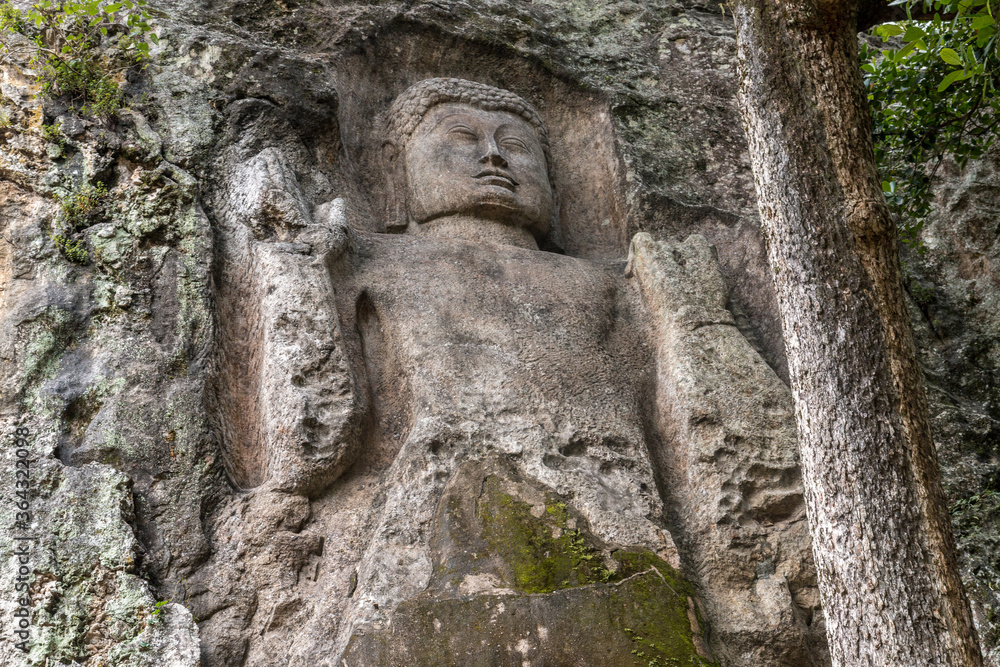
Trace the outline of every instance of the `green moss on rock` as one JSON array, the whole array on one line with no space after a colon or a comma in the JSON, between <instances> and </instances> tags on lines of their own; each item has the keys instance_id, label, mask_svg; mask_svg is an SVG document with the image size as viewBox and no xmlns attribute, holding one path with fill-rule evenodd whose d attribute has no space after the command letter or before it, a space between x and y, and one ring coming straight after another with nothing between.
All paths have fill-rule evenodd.
<instances>
[{"instance_id":1,"label":"green moss on rock","mask_svg":"<svg viewBox=\"0 0 1000 667\"><path fill-rule=\"evenodd\" d=\"M471 667L516 664L581 664L620 666L665 667L675 665L717 665L697 651L702 638L694 634L688 613L691 603L682 592L687 586L678 580L669 580L652 570L615 583L600 583L533 595L485 595L448 599L419 598L401 604L388 627L368 630L353 637L344 658L351 666L397 664Z\"/></svg>"},{"instance_id":2,"label":"green moss on rock","mask_svg":"<svg viewBox=\"0 0 1000 667\"><path fill-rule=\"evenodd\" d=\"M483 526L483 537L490 545L493 552L503 558L512 569L516 588L527 593L543 593L569 587L616 580L614 573L604 565L602 554L594 540L578 529L566 506L555 497L548 497L543 513L536 517L532 512L532 507L505 492L500 477L492 476L485 481L482 495L478 501L477 512Z\"/></svg>"},{"instance_id":3,"label":"green moss on rock","mask_svg":"<svg viewBox=\"0 0 1000 667\"><path fill-rule=\"evenodd\" d=\"M506 467L470 463L459 472L445 496L436 528L435 579L422 595L404 602L390 613L389 624L360 628L351 639L344 658L353 667L391 664L478 667L525 664L666 667L674 665L713 665L706 648L692 588L671 566L646 548L612 548L594 535L584 517L552 491ZM494 580L496 588L486 591L464 587L463 581Z\"/></svg>"}]
</instances>

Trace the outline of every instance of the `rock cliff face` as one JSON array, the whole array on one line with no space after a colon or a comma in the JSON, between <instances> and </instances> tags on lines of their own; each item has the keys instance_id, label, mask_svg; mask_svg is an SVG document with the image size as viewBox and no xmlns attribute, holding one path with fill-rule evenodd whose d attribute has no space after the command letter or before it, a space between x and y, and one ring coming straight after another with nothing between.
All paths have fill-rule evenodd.
<instances>
[{"instance_id":1,"label":"rock cliff face","mask_svg":"<svg viewBox=\"0 0 1000 667\"><path fill-rule=\"evenodd\" d=\"M982 640L994 665L1000 660L1000 637L998 583L1000 560L997 550L1000 513L998 444L1000 433L1000 345L997 302L1000 291L1000 251L998 229L1000 222L1000 151L996 145L985 158L962 171L947 163L941 168L934 210L921 233L922 253L912 252L905 254L912 318L926 375L936 442L940 451L945 488L951 499L953 520L965 579Z\"/></svg>"},{"instance_id":2,"label":"rock cliff face","mask_svg":"<svg viewBox=\"0 0 1000 667\"><path fill-rule=\"evenodd\" d=\"M791 399L735 97L735 36L716 2L675 1L194 2L183 0L158 5L161 44L152 65L129 81L134 105L112 122L97 122L35 97L30 76L13 65L0 70L0 94L12 125L0 130L0 400L5 488L14 491L20 459L29 473L31 523L16 530L18 506L0 508L5 554L29 537L32 586L31 652L17 650L16 557L3 570L0 666L74 661L83 665L246 665L631 664L824 665L827 661L797 472ZM395 97L417 80L455 76L512 90L534 104L548 129L560 213L544 249L558 254L547 264L478 255L439 245L384 235L393 197L380 154L383 117ZM924 231L927 253L909 258L910 290L967 574L986 646L995 646L997 470L998 386L997 157L943 177L935 217ZM456 326L487 299L437 306L429 285L483 285L503 274L493 331L538 329L526 379L446 366L482 342L482 328ZM49 237L60 203L100 181L110 194L82 227L89 262L70 263ZM594 384L565 352L573 346L606 362ZM413 336L433 308L450 336ZM496 380L492 404L460 389ZM41 123L60 124L63 146L42 139ZM519 311L498 304L513 293L525 295ZM531 395L534 377L548 378L545 395ZM501 353L519 342L489 341Z\"/></svg>"}]
</instances>

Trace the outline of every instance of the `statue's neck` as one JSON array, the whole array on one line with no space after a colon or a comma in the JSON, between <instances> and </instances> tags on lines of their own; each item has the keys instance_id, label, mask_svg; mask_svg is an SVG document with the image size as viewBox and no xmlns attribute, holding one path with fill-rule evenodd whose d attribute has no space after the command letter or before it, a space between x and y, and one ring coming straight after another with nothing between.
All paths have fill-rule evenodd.
<instances>
[{"instance_id":1,"label":"statue's neck","mask_svg":"<svg viewBox=\"0 0 1000 667\"><path fill-rule=\"evenodd\" d=\"M537 242L531 232L525 228L512 226L482 218L464 215L456 215L442 217L423 223L410 223L409 232L431 237L459 239L480 242L489 242L502 245L510 245L534 250L538 250Z\"/></svg>"}]
</instances>

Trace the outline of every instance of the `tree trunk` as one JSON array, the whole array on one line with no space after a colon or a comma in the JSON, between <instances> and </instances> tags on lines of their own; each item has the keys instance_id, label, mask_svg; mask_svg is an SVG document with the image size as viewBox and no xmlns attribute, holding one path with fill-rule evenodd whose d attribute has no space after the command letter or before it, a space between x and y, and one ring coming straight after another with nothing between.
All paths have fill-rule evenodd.
<instances>
[{"instance_id":1,"label":"tree trunk","mask_svg":"<svg viewBox=\"0 0 1000 667\"><path fill-rule=\"evenodd\" d=\"M796 410L809 520L834 665L845 666L983 665L969 606L958 574L954 543L929 423L923 377L917 363L903 293L895 228L881 190L873 156L870 119L857 56L857 3L840 0L736 0L735 5L741 80L739 97L757 189L760 214L781 315Z\"/></svg>"}]
</instances>

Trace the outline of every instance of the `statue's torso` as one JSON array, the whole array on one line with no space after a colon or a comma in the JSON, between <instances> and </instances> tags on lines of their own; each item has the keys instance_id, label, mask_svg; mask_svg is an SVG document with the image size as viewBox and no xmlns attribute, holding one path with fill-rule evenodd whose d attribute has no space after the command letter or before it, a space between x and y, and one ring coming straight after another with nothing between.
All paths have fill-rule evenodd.
<instances>
[{"instance_id":1,"label":"statue's torso","mask_svg":"<svg viewBox=\"0 0 1000 667\"><path fill-rule=\"evenodd\" d=\"M411 236L356 234L353 247L334 270L335 289L346 337L354 337L369 372L377 375L372 392L404 393L411 424L425 416L488 423L487 431L499 440L534 430L557 438L557 447L582 454L590 445L642 450L643 434L640 397L645 353L623 286L619 267L604 266L576 258L513 247Z\"/></svg>"},{"instance_id":2,"label":"statue's torso","mask_svg":"<svg viewBox=\"0 0 1000 667\"><path fill-rule=\"evenodd\" d=\"M648 553L676 554L671 538L662 528L662 508L646 444L645 394L652 370L636 297L618 267L517 247L415 236L353 233L350 246L330 267L343 340L369 395L374 418L363 452L344 485L372 488L372 503L364 518L366 550L358 556L356 587L339 641L345 643L360 623L381 623L381 613L417 596L451 598L471 586L484 595L506 594L517 585L499 553L456 530L449 516L460 506L477 508L485 479L498 475L509 503L530 503L536 515L551 516L564 501L583 520L576 527L606 544L646 549ZM337 488L327 500L331 525L352 525L349 517L341 515ZM532 499L521 495L515 477L539 490ZM516 458L518 473L499 473Z\"/></svg>"}]
</instances>

